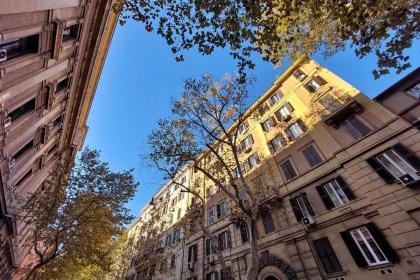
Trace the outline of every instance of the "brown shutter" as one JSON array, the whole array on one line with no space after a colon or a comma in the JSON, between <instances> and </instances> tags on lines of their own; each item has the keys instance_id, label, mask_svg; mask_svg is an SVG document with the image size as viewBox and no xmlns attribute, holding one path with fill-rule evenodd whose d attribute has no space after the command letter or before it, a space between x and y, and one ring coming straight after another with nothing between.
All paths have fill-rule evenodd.
<instances>
[{"instance_id":1,"label":"brown shutter","mask_svg":"<svg viewBox=\"0 0 420 280\"><path fill-rule=\"evenodd\" d=\"M294 139L293 135L291 134L288 128L287 127L284 131L290 141L293 141Z\"/></svg>"},{"instance_id":2,"label":"brown shutter","mask_svg":"<svg viewBox=\"0 0 420 280\"><path fill-rule=\"evenodd\" d=\"M58 60L60 53L62 40L64 28L64 22L60 20L55 20L53 23L55 32L53 49L52 52L52 57L54 60Z\"/></svg>"},{"instance_id":3,"label":"brown shutter","mask_svg":"<svg viewBox=\"0 0 420 280\"><path fill-rule=\"evenodd\" d=\"M327 83L322 77L318 76L314 76L313 79L315 82L321 86L326 84Z\"/></svg>"},{"instance_id":4,"label":"brown shutter","mask_svg":"<svg viewBox=\"0 0 420 280\"><path fill-rule=\"evenodd\" d=\"M285 105L285 106L289 112L293 112L294 110L294 109L290 102L287 102Z\"/></svg>"},{"instance_id":5,"label":"brown shutter","mask_svg":"<svg viewBox=\"0 0 420 280\"><path fill-rule=\"evenodd\" d=\"M274 126L276 126L278 123L275 117L273 116L269 117L272 119L273 125Z\"/></svg>"},{"instance_id":6,"label":"brown shutter","mask_svg":"<svg viewBox=\"0 0 420 280\"><path fill-rule=\"evenodd\" d=\"M273 154L275 153L275 149L272 143L272 141L270 141L269 143L268 141L268 146L272 155Z\"/></svg>"},{"instance_id":7,"label":"brown shutter","mask_svg":"<svg viewBox=\"0 0 420 280\"><path fill-rule=\"evenodd\" d=\"M300 119L298 119L297 122L300 127L302 130L302 131L306 132L307 130L307 128L304 122Z\"/></svg>"},{"instance_id":8,"label":"brown shutter","mask_svg":"<svg viewBox=\"0 0 420 280\"><path fill-rule=\"evenodd\" d=\"M282 120L281 114L280 114L278 110L274 112L274 114L278 121L281 122Z\"/></svg>"},{"instance_id":9,"label":"brown shutter","mask_svg":"<svg viewBox=\"0 0 420 280\"><path fill-rule=\"evenodd\" d=\"M267 132L267 131L264 125L265 122L261 122L263 123L260 123L261 127L262 127L263 131Z\"/></svg>"}]
</instances>

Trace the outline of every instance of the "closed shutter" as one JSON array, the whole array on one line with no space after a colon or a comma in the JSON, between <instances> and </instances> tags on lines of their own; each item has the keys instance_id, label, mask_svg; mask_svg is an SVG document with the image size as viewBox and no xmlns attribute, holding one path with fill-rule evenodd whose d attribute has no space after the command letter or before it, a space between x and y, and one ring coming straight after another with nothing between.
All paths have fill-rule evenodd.
<instances>
[{"instance_id":1,"label":"closed shutter","mask_svg":"<svg viewBox=\"0 0 420 280\"><path fill-rule=\"evenodd\" d=\"M336 179L338 183L342 189L348 199L351 200L355 199L355 197L353 193L349 187L341 176L338 176Z\"/></svg>"},{"instance_id":2,"label":"closed shutter","mask_svg":"<svg viewBox=\"0 0 420 280\"><path fill-rule=\"evenodd\" d=\"M254 142L254 140L252 134L250 134L246 137L250 137L250 141L251 140L250 142L251 146Z\"/></svg>"},{"instance_id":3,"label":"closed shutter","mask_svg":"<svg viewBox=\"0 0 420 280\"><path fill-rule=\"evenodd\" d=\"M328 210L334 208L335 206L329 195L327 193L323 185L319 185L321 186L317 186L316 189L318 192L320 196L324 203L324 204Z\"/></svg>"},{"instance_id":4,"label":"closed shutter","mask_svg":"<svg viewBox=\"0 0 420 280\"><path fill-rule=\"evenodd\" d=\"M298 222L300 222L303 218L303 213L302 213L297 201L297 197L295 198L290 199L290 203L295 216Z\"/></svg>"},{"instance_id":5,"label":"closed shutter","mask_svg":"<svg viewBox=\"0 0 420 280\"><path fill-rule=\"evenodd\" d=\"M328 274L342 271L343 270L339 261L327 237L325 237L314 241L314 245L318 255L321 260L322 263L326 273Z\"/></svg>"},{"instance_id":6,"label":"closed shutter","mask_svg":"<svg viewBox=\"0 0 420 280\"><path fill-rule=\"evenodd\" d=\"M384 167L382 165L375 157L371 157L366 160L367 162L376 173L388 184L392 183L395 181L395 177Z\"/></svg>"},{"instance_id":7,"label":"closed shutter","mask_svg":"<svg viewBox=\"0 0 420 280\"><path fill-rule=\"evenodd\" d=\"M301 196L306 208L308 212L311 216L315 216L314 210L313 209L310 203L308 198L307 197L306 193L301 193Z\"/></svg>"},{"instance_id":8,"label":"closed shutter","mask_svg":"<svg viewBox=\"0 0 420 280\"><path fill-rule=\"evenodd\" d=\"M414 168L418 171L420 170L420 160L417 156L402 145L402 144L399 143L395 145L392 148L402 157Z\"/></svg>"},{"instance_id":9,"label":"closed shutter","mask_svg":"<svg viewBox=\"0 0 420 280\"><path fill-rule=\"evenodd\" d=\"M399 257L389 244L382 233L376 226L375 224L371 223L370 223L366 225L366 227L372 236L377 243L380 248L383 252L388 260L393 263L397 263L399 261Z\"/></svg>"},{"instance_id":10,"label":"closed shutter","mask_svg":"<svg viewBox=\"0 0 420 280\"><path fill-rule=\"evenodd\" d=\"M274 114L278 121L281 122L282 120L281 114L280 114L278 110L274 112Z\"/></svg>"},{"instance_id":11,"label":"closed shutter","mask_svg":"<svg viewBox=\"0 0 420 280\"><path fill-rule=\"evenodd\" d=\"M313 79L315 82L321 86L326 84L327 83L322 77L318 76L314 76Z\"/></svg>"},{"instance_id":12,"label":"closed shutter","mask_svg":"<svg viewBox=\"0 0 420 280\"><path fill-rule=\"evenodd\" d=\"M356 263L359 267L365 267L369 264L367 262L360 251L357 245L353 239L349 231L345 231L340 233L348 249Z\"/></svg>"}]
</instances>

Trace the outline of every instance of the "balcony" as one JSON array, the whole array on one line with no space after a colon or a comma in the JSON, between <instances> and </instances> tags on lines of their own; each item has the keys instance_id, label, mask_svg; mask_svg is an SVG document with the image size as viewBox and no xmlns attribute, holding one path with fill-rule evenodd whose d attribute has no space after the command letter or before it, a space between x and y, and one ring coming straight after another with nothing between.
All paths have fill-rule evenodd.
<instances>
[{"instance_id":1,"label":"balcony","mask_svg":"<svg viewBox=\"0 0 420 280\"><path fill-rule=\"evenodd\" d=\"M352 100L345 103L340 107L335 109L330 110L330 114L323 116L322 119L327 125L332 126L336 128L338 128L340 122L349 116L356 113L359 114L363 111L363 106L362 108L361 104L354 100Z\"/></svg>"}]
</instances>

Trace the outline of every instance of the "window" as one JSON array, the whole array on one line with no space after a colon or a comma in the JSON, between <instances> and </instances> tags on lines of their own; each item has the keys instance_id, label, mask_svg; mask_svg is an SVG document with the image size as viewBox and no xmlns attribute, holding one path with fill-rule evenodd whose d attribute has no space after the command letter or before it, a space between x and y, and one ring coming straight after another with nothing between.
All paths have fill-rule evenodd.
<instances>
[{"instance_id":1,"label":"window","mask_svg":"<svg viewBox=\"0 0 420 280\"><path fill-rule=\"evenodd\" d=\"M275 126L277 125L277 122L274 117L271 117L269 118L265 121L262 123L262 127L264 131L268 132L269 131Z\"/></svg>"},{"instance_id":2,"label":"window","mask_svg":"<svg viewBox=\"0 0 420 280\"><path fill-rule=\"evenodd\" d=\"M416 85L406 91L406 93L414 97L415 98L420 99L420 83L417 83Z\"/></svg>"},{"instance_id":3,"label":"window","mask_svg":"<svg viewBox=\"0 0 420 280\"><path fill-rule=\"evenodd\" d=\"M18 158L19 158L34 146L34 142L33 139L30 141L18 150L12 157L13 159L18 160Z\"/></svg>"},{"instance_id":4,"label":"window","mask_svg":"<svg viewBox=\"0 0 420 280\"><path fill-rule=\"evenodd\" d=\"M198 245L196 244L189 246L188 253L188 263L195 263L197 262L198 252Z\"/></svg>"},{"instance_id":5,"label":"window","mask_svg":"<svg viewBox=\"0 0 420 280\"><path fill-rule=\"evenodd\" d=\"M319 76L314 76L305 86L305 87L308 91L312 93L318 90L321 86L326 84L326 81Z\"/></svg>"},{"instance_id":6,"label":"window","mask_svg":"<svg viewBox=\"0 0 420 280\"><path fill-rule=\"evenodd\" d=\"M227 212L227 206L225 202L221 202L216 205L217 218L224 218L222 217L226 216Z\"/></svg>"},{"instance_id":7,"label":"window","mask_svg":"<svg viewBox=\"0 0 420 280\"><path fill-rule=\"evenodd\" d=\"M207 239L206 242L206 255L207 261L209 261L209 257L213 255L213 250L212 241L211 239Z\"/></svg>"},{"instance_id":8,"label":"window","mask_svg":"<svg viewBox=\"0 0 420 280\"><path fill-rule=\"evenodd\" d=\"M176 262L176 256L174 253L171 257L170 268L175 268Z\"/></svg>"},{"instance_id":9,"label":"window","mask_svg":"<svg viewBox=\"0 0 420 280\"><path fill-rule=\"evenodd\" d=\"M48 155L52 154L55 150L57 150L59 144L58 143L57 141L47 152L47 156Z\"/></svg>"},{"instance_id":10,"label":"window","mask_svg":"<svg viewBox=\"0 0 420 280\"><path fill-rule=\"evenodd\" d=\"M287 119L293 111L294 110L290 103L288 102L278 110L278 114L279 113L281 119Z\"/></svg>"},{"instance_id":11,"label":"window","mask_svg":"<svg viewBox=\"0 0 420 280\"><path fill-rule=\"evenodd\" d=\"M269 101L271 104L272 105L273 105L280 101L280 99L281 99L279 94L278 93L274 93L274 94L270 96Z\"/></svg>"},{"instance_id":12,"label":"window","mask_svg":"<svg viewBox=\"0 0 420 280\"><path fill-rule=\"evenodd\" d=\"M304 80L306 77L306 75L302 70L298 69L293 72L293 76L300 81Z\"/></svg>"},{"instance_id":13,"label":"window","mask_svg":"<svg viewBox=\"0 0 420 280\"><path fill-rule=\"evenodd\" d=\"M231 240L230 231L228 230L223 232L218 235L218 244L221 251L223 251L227 249L231 248Z\"/></svg>"},{"instance_id":14,"label":"window","mask_svg":"<svg viewBox=\"0 0 420 280\"><path fill-rule=\"evenodd\" d=\"M420 176L417 174L420 169L420 161L418 157L413 153L400 144L398 144L391 147L391 148L368 159L367 160L368 163L378 174L387 183L391 183L398 180L404 184L409 184L420 180Z\"/></svg>"},{"instance_id":15,"label":"window","mask_svg":"<svg viewBox=\"0 0 420 280\"><path fill-rule=\"evenodd\" d=\"M29 53L37 53L39 48L39 34L36 34L22 38L16 39L7 40L0 43L0 63L6 61L22 56Z\"/></svg>"},{"instance_id":16,"label":"window","mask_svg":"<svg viewBox=\"0 0 420 280\"><path fill-rule=\"evenodd\" d=\"M181 208L179 208L177 214L177 219L178 221L181 217Z\"/></svg>"},{"instance_id":17,"label":"window","mask_svg":"<svg viewBox=\"0 0 420 280\"><path fill-rule=\"evenodd\" d=\"M32 175L32 168L30 169L15 183L15 187L18 187L19 186L27 179Z\"/></svg>"},{"instance_id":18,"label":"window","mask_svg":"<svg viewBox=\"0 0 420 280\"><path fill-rule=\"evenodd\" d=\"M239 225L239 229L241 233L241 235L242 243L246 243L249 242L249 233L248 224L247 226L246 222L241 222Z\"/></svg>"},{"instance_id":19,"label":"window","mask_svg":"<svg viewBox=\"0 0 420 280\"><path fill-rule=\"evenodd\" d=\"M50 124L50 128L52 129L57 127L61 124L63 119L63 115L61 115L59 116L53 120L54 121Z\"/></svg>"},{"instance_id":20,"label":"window","mask_svg":"<svg viewBox=\"0 0 420 280\"><path fill-rule=\"evenodd\" d=\"M177 197L176 197L172 199L172 206L175 206L177 202Z\"/></svg>"},{"instance_id":21,"label":"window","mask_svg":"<svg viewBox=\"0 0 420 280\"><path fill-rule=\"evenodd\" d=\"M263 174L259 176L252 180L252 183L256 189L261 190L263 191L267 189L267 186L265 178Z\"/></svg>"},{"instance_id":22,"label":"window","mask_svg":"<svg viewBox=\"0 0 420 280\"><path fill-rule=\"evenodd\" d=\"M213 187L212 189L212 186L208 186L206 189L206 194L208 198L213 194L212 191Z\"/></svg>"},{"instance_id":23,"label":"window","mask_svg":"<svg viewBox=\"0 0 420 280\"><path fill-rule=\"evenodd\" d=\"M372 266L398 261L398 256L391 247L383 235L372 222L363 226L347 231L340 233L357 265L361 267Z\"/></svg>"},{"instance_id":24,"label":"window","mask_svg":"<svg viewBox=\"0 0 420 280\"><path fill-rule=\"evenodd\" d=\"M255 153L248 158L248 162L250 169L251 169L257 166L259 162L259 158L257 153Z\"/></svg>"},{"instance_id":25,"label":"window","mask_svg":"<svg viewBox=\"0 0 420 280\"><path fill-rule=\"evenodd\" d=\"M307 197L306 193L301 193L300 195L294 198L290 199L290 203L293 211L298 222L303 221L301 220L310 216L315 216L315 215L314 211Z\"/></svg>"},{"instance_id":26,"label":"window","mask_svg":"<svg viewBox=\"0 0 420 280\"><path fill-rule=\"evenodd\" d=\"M77 39L78 35L78 32L79 26L80 25L76 24L65 28L63 32L63 42L73 39Z\"/></svg>"},{"instance_id":27,"label":"window","mask_svg":"<svg viewBox=\"0 0 420 280\"><path fill-rule=\"evenodd\" d=\"M12 122L16 120L27 113L31 112L31 111L35 110L36 102L34 97L33 99L32 99L19 107L15 109L7 115L9 116Z\"/></svg>"},{"instance_id":28,"label":"window","mask_svg":"<svg viewBox=\"0 0 420 280\"><path fill-rule=\"evenodd\" d=\"M171 246L170 245L172 241L172 234L171 236L170 234L166 236L165 241L165 247Z\"/></svg>"},{"instance_id":29,"label":"window","mask_svg":"<svg viewBox=\"0 0 420 280\"><path fill-rule=\"evenodd\" d=\"M326 273L329 274L343 271L343 270L339 261L327 237L325 237L314 241L314 245L321 262Z\"/></svg>"},{"instance_id":30,"label":"window","mask_svg":"<svg viewBox=\"0 0 420 280\"><path fill-rule=\"evenodd\" d=\"M252 135L251 134L246 137L246 138L241 141L241 150L246 151L250 150L252 148L252 144L254 143Z\"/></svg>"},{"instance_id":31,"label":"window","mask_svg":"<svg viewBox=\"0 0 420 280\"><path fill-rule=\"evenodd\" d=\"M287 145L286 141L281 133L274 138L270 141L269 145L272 153L279 151L281 149Z\"/></svg>"},{"instance_id":32,"label":"window","mask_svg":"<svg viewBox=\"0 0 420 280\"><path fill-rule=\"evenodd\" d=\"M220 276L221 280L230 280L234 279L232 277L232 271L231 267L227 267L226 270L220 270Z\"/></svg>"},{"instance_id":33,"label":"window","mask_svg":"<svg viewBox=\"0 0 420 280\"><path fill-rule=\"evenodd\" d=\"M267 211L264 211L261 215L264 228L266 234L267 234L271 233L275 231L275 228L271 213Z\"/></svg>"},{"instance_id":34,"label":"window","mask_svg":"<svg viewBox=\"0 0 420 280\"><path fill-rule=\"evenodd\" d=\"M239 127L239 131L242 135L243 134L248 130L248 123L246 120L242 122Z\"/></svg>"},{"instance_id":35,"label":"window","mask_svg":"<svg viewBox=\"0 0 420 280\"><path fill-rule=\"evenodd\" d=\"M354 199L354 195L341 177L338 177L333 180L327 183L317 187L316 188L322 199L327 209L329 209L343 205Z\"/></svg>"},{"instance_id":36,"label":"window","mask_svg":"<svg viewBox=\"0 0 420 280\"><path fill-rule=\"evenodd\" d=\"M311 167L313 167L322 162L322 160L316 149L313 145L310 145L302 150L302 152L307 161Z\"/></svg>"},{"instance_id":37,"label":"window","mask_svg":"<svg viewBox=\"0 0 420 280\"><path fill-rule=\"evenodd\" d=\"M353 139L357 140L363 137L368 134L371 130L361 121L354 115L351 116L347 118L341 123L345 130L351 135Z\"/></svg>"},{"instance_id":38,"label":"window","mask_svg":"<svg viewBox=\"0 0 420 280\"><path fill-rule=\"evenodd\" d=\"M176 228L173 233L173 241L179 241L181 238L181 230L180 228Z\"/></svg>"},{"instance_id":39,"label":"window","mask_svg":"<svg viewBox=\"0 0 420 280\"><path fill-rule=\"evenodd\" d=\"M280 164L281 169L283 174L286 181L289 181L293 179L297 176L297 174L290 160L286 160L286 161Z\"/></svg>"},{"instance_id":40,"label":"window","mask_svg":"<svg viewBox=\"0 0 420 280\"><path fill-rule=\"evenodd\" d=\"M291 141L298 139L306 130L306 126L304 124L300 119L293 124L287 128L286 128L285 132L288 137Z\"/></svg>"},{"instance_id":41,"label":"window","mask_svg":"<svg viewBox=\"0 0 420 280\"><path fill-rule=\"evenodd\" d=\"M211 272L210 272L206 274L206 280L218 280L218 273L215 271Z\"/></svg>"},{"instance_id":42,"label":"window","mask_svg":"<svg viewBox=\"0 0 420 280\"><path fill-rule=\"evenodd\" d=\"M58 93L68 88L69 86L69 77L68 77L64 79L63 79L57 83L55 93Z\"/></svg>"},{"instance_id":43,"label":"window","mask_svg":"<svg viewBox=\"0 0 420 280\"><path fill-rule=\"evenodd\" d=\"M214 207L213 207L209 209L208 210L208 224L213 224L215 222Z\"/></svg>"}]
</instances>

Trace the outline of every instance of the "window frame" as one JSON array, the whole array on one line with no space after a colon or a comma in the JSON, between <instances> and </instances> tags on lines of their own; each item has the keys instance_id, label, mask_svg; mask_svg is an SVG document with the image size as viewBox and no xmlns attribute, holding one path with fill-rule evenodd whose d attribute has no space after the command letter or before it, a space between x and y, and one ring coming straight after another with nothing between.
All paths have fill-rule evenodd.
<instances>
[{"instance_id":1,"label":"window frame","mask_svg":"<svg viewBox=\"0 0 420 280\"><path fill-rule=\"evenodd\" d=\"M291 181L299 176L291 158L289 158L283 161L279 164L280 166L281 172L285 181L287 182ZM294 176L290 177L285 173L284 167L288 162L294 174Z\"/></svg>"},{"instance_id":2,"label":"window frame","mask_svg":"<svg viewBox=\"0 0 420 280\"><path fill-rule=\"evenodd\" d=\"M373 266L385 264L391 263L390 262L385 254L366 226L362 226L357 228L356 228L349 231L349 233L352 238L360 252L369 266ZM370 259L367 257L366 253L363 249L359 243L356 236L355 235L356 231L358 233L362 240L366 248L375 260L376 262L372 263ZM370 244L374 244L382 255L385 260L383 261L380 260L375 251ZM372 243L369 242L361 229L365 229L365 230L369 235L368 237L374 242Z\"/></svg>"},{"instance_id":3,"label":"window frame","mask_svg":"<svg viewBox=\"0 0 420 280\"><path fill-rule=\"evenodd\" d=\"M310 144L301 149L301 152L303 156L311 168L315 167L319 165L323 162L323 158L321 155L321 154L315 144L311 143L313 144ZM315 153L310 155L313 158L319 157L317 159L317 162L315 162L312 164L310 159L309 159L307 154L304 152L307 151L310 149L313 149L311 150ZM314 157L312 156L317 155Z\"/></svg>"},{"instance_id":4,"label":"window frame","mask_svg":"<svg viewBox=\"0 0 420 280\"><path fill-rule=\"evenodd\" d=\"M339 125L343 127L347 134L351 136L356 141L361 139L368 135L372 132L372 128L363 120L356 115L352 114L341 121ZM360 135L356 135L351 132L354 131L358 133ZM351 128L348 128L350 124Z\"/></svg>"}]
</instances>

